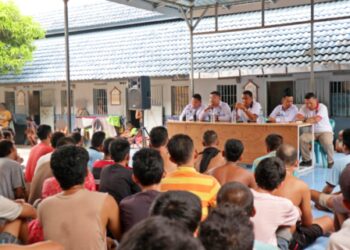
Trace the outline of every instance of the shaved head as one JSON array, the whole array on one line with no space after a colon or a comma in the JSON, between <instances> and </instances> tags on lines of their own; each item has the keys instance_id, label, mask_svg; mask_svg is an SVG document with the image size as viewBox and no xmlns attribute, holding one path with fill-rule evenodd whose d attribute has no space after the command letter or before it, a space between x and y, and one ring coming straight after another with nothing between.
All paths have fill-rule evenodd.
<instances>
[{"instance_id":1,"label":"shaved head","mask_svg":"<svg viewBox=\"0 0 350 250\"><path fill-rule=\"evenodd\" d=\"M284 163L286 167L290 167L294 166L298 159L298 153L296 149L292 146L288 144L284 144L280 146L276 153L276 156L281 159Z\"/></svg>"}]
</instances>

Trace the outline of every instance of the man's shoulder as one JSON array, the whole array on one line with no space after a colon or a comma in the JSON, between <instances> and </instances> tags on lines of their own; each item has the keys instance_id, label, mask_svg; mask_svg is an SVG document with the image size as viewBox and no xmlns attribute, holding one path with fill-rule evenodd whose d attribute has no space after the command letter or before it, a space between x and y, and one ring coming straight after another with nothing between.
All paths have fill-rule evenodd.
<instances>
[{"instance_id":1,"label":"man's shoulder","mask_svg":"<svg viewBox=\"0 0 350 250\"><path fill-rule=\"evenodd\" d=\"M3 169L7 169L18 168L16 167L21 168L21 166L18 162L8 158L1 158L0 161L0 165Z\"/></svg>"}]
</instances>

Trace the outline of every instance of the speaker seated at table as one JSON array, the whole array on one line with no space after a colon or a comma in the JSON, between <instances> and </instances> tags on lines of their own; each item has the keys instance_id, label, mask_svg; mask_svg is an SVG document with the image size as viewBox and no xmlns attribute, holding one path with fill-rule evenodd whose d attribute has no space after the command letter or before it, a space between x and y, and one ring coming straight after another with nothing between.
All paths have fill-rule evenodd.
<instances>
[{"instance_id":1,"label":"speaker seated at table","mask_svg":"<svg viewBox=\"0 0 350 250\"><path fill-rule=\"evenodd\" d=\"M202 103L202 98L200 94L194 94L192 97L191 103L186 106L181 114L179 118L180 121L195 121L199 120L199 116L201 112L205 109L204 105Z\"/></svg>"},{"instance_id":2,"label":"speaker seated at table","mask_svg":"<svg viewBox=\"0 0 350 250\"><path fill-rule=\"evenodd\" d=\"M231 119L231 110L228 104L226 103L221 101L221 95L218 91L214 91L210 93L209 100L209 105L200 113L199 117L201 121L210 121L225 122L229 122Z\"/></svg>"},{"instance_id":3,"label":"speaker seated at table","mask_svg":"<svg viewBox=\"0 0 350 250\"><path fill-rule=\"evenodd\" d=\"M242 97L242 102L240 103L236 103L235 108L237 111L237 119L238 121L249 122L256 122L259 115L262 109L260 103L257 102L253 100L253 95L251 91L247 90L243 92Z\"/></svg>"}]
</instances>

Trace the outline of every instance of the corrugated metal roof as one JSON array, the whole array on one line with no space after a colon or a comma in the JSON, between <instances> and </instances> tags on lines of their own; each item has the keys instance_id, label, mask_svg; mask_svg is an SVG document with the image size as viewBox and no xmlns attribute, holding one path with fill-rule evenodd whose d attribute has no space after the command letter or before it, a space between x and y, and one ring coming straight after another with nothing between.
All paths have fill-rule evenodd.
<instances>
[{"instance_id":1,"label":"corrugated metal roof","mask_svg":"<svg viewBox=\"0 0 350 250\"><path fill-rule=\"evenodd\" d=\"M144 10L104 0L94 0L81 5L74 5L69 7L69 25L71 31L78 30L82 30L92 28L110 26L117 26L161 20L166 20L171 18L157 12ZM48 34L57 33L64 33L64 21L63 2L62 4L62 9L53 10L42 13L34 14L34 19L40 23L42 27L46 30Z\"/></svg>"},{"instance_id":2,"label":"corrugated metal roof","mask_svg":"<svg viewBox=\"0 0 350 250\"><path fill-rule=\"evenodd\" d=\"M92 80L115 79L142 75L157 76L168 76L188 74L190 69L189 52L189 33L185 22L178 21L120 29L72 35L70 39L71 59L71 80ZM195 71L209 73L240 70L247 73L256 72L272 72L274 68L279 72L283 72L283 68L288 67L294 73L309 66L310 58L310 27L306 25L299 25L272 29L210 35L196 36L194 42ZM22 74L17 76L12 75L0 76L0 83L65 81L64 37L54 37L36 42L37 47L33 62L27 64ZM344 20L315 24L315 56L316 70L323 66L334 69L334 65L350 64L350 20ZM219 17L222 27L230 28L244 25L249 19L249 25L258 22L259 12ZM293 18L297 20L305 18L309 12L308 8L296 7L278 11L274 10L267 14L275 17L274 22L283 22ZM317 18L327 15L339 15L350 12L350 0L318 5ZM198 26L198 30L207 30L213 19L208 17Z\"/></svg>"}]
</instances>

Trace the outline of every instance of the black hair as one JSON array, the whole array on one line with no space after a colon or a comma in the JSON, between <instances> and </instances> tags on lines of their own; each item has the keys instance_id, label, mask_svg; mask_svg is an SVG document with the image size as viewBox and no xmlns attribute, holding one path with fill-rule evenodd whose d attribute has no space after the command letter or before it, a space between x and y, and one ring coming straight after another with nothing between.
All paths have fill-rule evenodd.
<instances>
[{"instance_id":1,"label":"black hair","mask_svg":"<svg viewBox=\"0 0 350 250\"><path fill-rule=\"evenodd\" d=\"M50 163L53 174L59 183L62 190L67 190L72 187L76 185L80 185L84 183L85 178L87 174L87 164L89 160L89 156L87 151L82 147L78 147L74 145L66 145L56 149L52 154Z\"/></svg>"},{"instance_id":2,"label":"black hair","mask_svg":"<svg viewBox=\"0 0 350 250\"><path fill-rule=\"evenodd\" d=\"M0 143L0 156L1 158L9 156L14 148L14 143L12 141L8 140L1 140Z\"/></svg>"},{"instance_id":3,"label":"black hair","mask_svg":"<svg viewBox=\"0 0 350 250\"><path fill-rule=\"evenodd\" d=\"M105 155L110 155L110 148L111 142L112 142L117 138L110 137L108 138L106 138L103 143L103 151Z\"/></svg>"},{"instance_id":4,"label":"black hair","mask_svg":"<svg viewBox=\"0 0 350 250\"><path fill-rule=\"evenodd\" d=\"M154 201L151 206L150 211L151 215L160 215L181 223L188 228L191 232L195 232L200 222L202 214L202 208L201 201L196 195L186 191L169 191L159 195Z\"/></svg>"},{"instance_id":5,"label":"black hair","mask_svg":"<svg viewBox=\"0 0 350 250\"><path fill-rule=\"evenodd\" d=\"M212 130L207 130L203 135L203 142L205 146L209 146L213 144L218 140L218 136L216 132Z\"/></svg>"},{"instance_id":6,"label":"black hair","mask_svg":"<svg viewBox=\"0 0 350 250\"><path fill-rule=\"evenodd\" d=\"M55 148L57 147L57 143L61 138L65 137L65 134L61 132L55 132L52 134L51 141L51 145L54 149Z\"/></svg>"},{"instance_id":7,"label":"black hair","mask_svg":"<svg viewBox=\"0 0 350 250\"><path fill-rule=\"evenodd\" d=\"M182 165L187 163L191 158L194 150L194 146L193 141L188 135L182 134L177 134L170 139L167 146L168 148L169 153L173 161L178 165Z\"/></svg>"},{"instance_id":8,"label":"black hair","mask_svg":"<svg viewBox=\"0 0 350 250\"><path fill-rule=\"evenodd\" d=\"M225 146L225 157L227 161L236 162L238 161L243 153L244 149L244 145L243 144L240 140L234 139L230 139L226 141Z\"/></svg>"},{"instance_id":9,"label":"black hair","mask_svg":"<svg viewBox=\"0 0 350 250\"><path fill-rule=\"evenodd\" d=\"M198 236L206 250L252 250L254 245L254 235L253 224L250 220L250 217L243 210L225 203L224 206L217 207L210 213L205 221L201 223Z\"/></svg>"},{"instance_id":10,"label":"black hair","mask_svg":"<svg viewBox=\"0 0 350 250\"><path fill-rule=\"evenodd\" d=\"M298 159L298 153L296 149L293 146L285 144L280 146L276 153L276 156L281 159L285 166L291 166L295 164Z\"/></svg>"},{"instance_id":11,"label":"black hair","mask_svg":"<svg viewBox=\"0 0 350 250\"><path fill-rule=\"evenodd\" d=\"M164 170L164 165L163 160L160 154L157 150L148 148L144 148L135 153L133 157L133 173L140 183L144 186L148 186L160 183L163 176Z\"/></svg>"},{"instance_id":12,"label":"black hair","mask_svg":"<svg viewBox=\"0 0 350 250\"><path fill-rule=\"evenodd\" d=\"M44 125L40 125L37 130L37 135L40 140L44 140L47 139L52 132L51 126L43 124Z\"/></svg>"},{"instance_id":13,"label":"black hair","mask_svg":"<svg viewBox=\"0 0 350 250\"><path fill-rule=\"evenodd\" d=\"M82 136L80 132L73 132L71 135L71 139L72 137L75 141L75 144L79 144L82 140L83 137Z\"/></svg>"},{"instance_id":14,"label":"black hair","mask_svg":"<svg viewBox=\"0 0 350 250\"><path fill-rule=\"evenodd\" d=\"M303 98L307 100L312 99L317 99L316 95L314 93L310 92L304 95L306 96Z\"/></svg>"},{"instance_id":15,"label":"black hair","mask_svg":"<svg viewBox=\"0 0 350 250\"><path fill-rule=\"evenodd\" d=\"M275 134L269 134L265 139L266 146L267 146L270 151L274 151L278 149L283 143L283 137L281 135Z\"/></svg>"},{"instance_id":16,"label":"black hair","mask_svg":"<svg viewBox=\"0 0 350 250\"><path fill-rule=\"evenodd\" d=\"M66 145L76 145L76 144L75 140L71 137L66 137L66 136L61 138L57 141L56 148L59 148Z\"/></svg>"},{"instance_id":17,"label":"black hair","mask_svg":"<svg viewBox=\"0 0 350 250\"><path fill-rule=\"evenodd\" d=\"M285 178L286 174L286 170L284 164L281 159L280 159L276 157L268 157L270 158L263 159L258 165L255 171L255 177L257 185L261 188L268 191L272 191L276 189L283 181Z\"/></svg>"},{"instance_id":18,"label":"black hair","mask_svg":"<svg viewBox=\"0 0 350 250\"><path fill-rule=\"evenodd\" d=\"M293 97L293 94L291 89L290 88L286 88L283 92L284 92L283 96L284 98L287 97Z\"/></svg>"},{"instance_id":19,"label":"black hair","mask_svg":"<svg viewBox=\"0 0 350 250\"><path fill-rule=\"evenodd\" d=\"M98 131L96 132L92 135L91 142L91 147L95 149L99 148L103 143L103 142L106 138L106 133L102 131Z\"/></svg>"},{"instance_id":20,"label":"black hair","mask_svg":"<svg viewBox=\"0 0 350 250\"><path fill-rule=\"evenodd\" d=\"M346 201L350 202L350 165L349 163L343 171L340 177L340 185L343 196Z\"/></svg>"},{"instance_id":21,"label":"black hair","mask_svg":"<svg viewBox=\"0 0 350 250\"><path fill-rule=\"evenodd\" d=\"M12 139L13 135L10 131L6 129L7 130L3 130L2 133L3 137L5 140L9 140Z\"/></svg>"},{"instance_id":22,"label":"black hair","mask_svg":"<svg viewBox=\"0 0 350 250\"><path fill-rule=\"evenodd\" d=\"M202 100L202 98L200 94L195 94L191 97L201 102Z\"/></svg>"},{"instance_id":23,"label":"black hair","mask_svg":"<svg viewBox=\"0 0 350 250\"><path fill-rule=\"evenodd\" d=\"M346 149L350 150L350 128L346 129L343 132L343 144L348 148Z\"/></svg>"},{"instance_id":24,"label":"black hair","mask_svg":"<svg viewBox=\"0 0 350 250\"><path fill-rule=\"evenodd\" d=\"M230 182L223 185L218 192L217 197L217 202L218 206L220 206L226 203L239 207L246 212L248 216L252 217L253 216L254 206L254 198L252 193L250 189L245 185L241 183L237 182Z\"/></svg>"},{"instance_id":25,"label":"black hair","mask_svg":"<svg viewBox=\"0 0 350 250\"><path fill-rule=\"evenodd\" d=\"M217 95L215 96L221 97L221 95L219 91L213 91L209 94L213 95Z\"/></svg>"},{"instance_id":26,"label":"black hair","mask_svg":"<svg viewBox=\"0 0 350 250\"><path fill-rule=\"evenodd\" d=\"M123 138L117 138L111 142L110 145L109 149L111 157L115 162L119 162L123 161L130 152L130 145L127 139Z\"/></svg>"},{"instance_id":27,"label":"black hair","mask_svg":"<svg viewBox=\"0 0 350 250\"><path fill-rule=\"evenodd\" d=\"M249 96L249 97L253 98L253 93L251 91L247 90L246 89L243 93L243 95Z\"/></svg>"},{"instance_id":28,"label":"black hair","mask_svg":"<svg viewBox=\"0 0 350 250\"><path fill-rule=\"evenodd\" d=\"M106 136L105 132L101 131L98 131L94 133L91 140L91 147L95 149L99 148L103 143L104 139L105 141Z\"/></svg>"},{"instance_id":29,"label":"black hair","mask_svg":"<svg viewBox=\"0 0 350 250\"><path fill-rule=\"evenodd\" d=\"M137 224L132 228L124 235L120 244L118 250L184 250L205 250L199 240L193 237L193 236L184 226L177 222L161 216L154 216L146 219Z\"/></svg>"},{"instance_id":30,"label":"black hair","mask_svg":"<svg viewBox=\"0 0 350 250\"><path fill-rule=\"evenodd\" d=\"M162 126L158 126L153 128L150 133L150 143L152 147L157 148L161 147L166 145L168 140L168 132L166 128Z\"/></svg>"}]
</instances>

